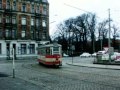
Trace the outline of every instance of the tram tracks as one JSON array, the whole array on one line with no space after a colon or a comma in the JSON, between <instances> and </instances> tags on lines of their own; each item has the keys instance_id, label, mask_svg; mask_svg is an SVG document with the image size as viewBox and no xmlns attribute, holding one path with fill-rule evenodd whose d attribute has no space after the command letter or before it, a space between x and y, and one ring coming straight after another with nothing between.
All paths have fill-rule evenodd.
<instances>
[{"instance_id":1,"label":"tram tracks","mask_svg":"<svg viewBox=\"0 0 120 90\"><path fill-rule=\"evenodd\" d=\"M29 64L31 65L22 65L22 67L33 70L37 72L39 72L49 74L54 76L52 77L57 76L64 79L70 79L76 81L80 81L92 83L98 84L106 86L110 86L120 88L120 82L119 84L120 77L111 76L105 75L101 75L92 73L78 72L67 69L61 69L63 68L58 69L48 68L33 64Z\"/></svg>"}]
</instances>

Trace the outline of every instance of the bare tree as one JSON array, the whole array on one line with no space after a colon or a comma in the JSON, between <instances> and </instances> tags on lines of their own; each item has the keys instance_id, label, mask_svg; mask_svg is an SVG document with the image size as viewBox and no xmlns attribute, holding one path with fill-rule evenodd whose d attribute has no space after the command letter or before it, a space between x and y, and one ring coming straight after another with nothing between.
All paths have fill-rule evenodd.
<instances>
[{"instance_id":1,"label":"bare tree","mask_svg":"<svg viewBox=\"0 0 120 90\"><path fill-rule=\"evenodd\" d=\"M87 51L87 47L86 49L87 43L87 39L88 33L87 29L86 24L88 17L88 15L86 14L81 14L83 15L79 16L75 19L75 23L74 23L76 28L75 32L77 32L76 35L77 36L79 37L79 41L78 44L80 48L81 46L80 50L81 48L81 51L84 51L82 52Z\"/></svg>"},{"instance_id":2,"label":"bare tree","mask_svg":"<svg viewBox=\"0 0 120 90\"><path fill-rule=\"evenodd\" d=\"M57 34L63 38L65 38L66 34L66 29L64 25L64 24L61 23L57 25L57 29L56 34L59 33Z\"/></svg>"},{"instance_id":3,"label":"bare tree","mask_svg":"<svg viewBox=\"0 0 120 90\"><path fill-rule=\"evenodd\" d=\"M87 13L86 15L86 13L81 15L74 18L70 18L64 21L64 22L57 25L55 36L58 38L56 38L61 44L65 44L63 49L68 49L68 46L70 50L71 45L75 45L76 52L83 52L88 51L92 53L96 51L95 49L96 45L95 46L96 40L96 25L98 25L98 40L99 38L99 41L102 36L103 46L105 41L105 44L107 39L108 30L108 26L107 26L109 21L107 20L105 20L97 24L96 15L91 13ZM117 28L113 27L114 33L114 35L116 34L116 29ZM100 47L97 47L97 50L99 50L98 48ZM115 39L115 36L112 36L114 37Z\"/></svg>"},{"instance_id":4,"label":"bare tree","mask_svg":"<svg viewBox=\"0 0 120 90\"><path fill-rule=\"evenodd\" d=\"M101 36L104 40L107 36L108 30L106 27L109 21L108 20L104 20L104 21L98 24L98 28L99 38L99 40Z\"/></svg>"},{"instance_id":5,"label":"bare tree","mask_svg":"<svg viewBox=\"0 0 120 90\"><path fill-rule=\"evenodd\" d=\"M112 27L113 31L112 35L113 37L113 46L116 50L117 49L116 40L117 35L118 27L117 28L114 24Z\"/></svg>"},{"instance_id":6,"label":"bare tree","mask_svg":"<svg viewBox=\"0 0 120 90\"><path fill-rule=\"evenodd\" d=\"M99 44L102 50L103 46L104 46L108 45L107 40L108 28L107 24L108 26L109 20L105 20L99 23L98 24L98 38L100 42L100 44Z\"/></svg>"},{"instance_id":7,"label":"bare tree","mask_svg":"<svg viewBox=\"0 0 120 90\"><path fill-rule=\"evenodd\" d=\"M64 24L65 23L61 23L57 25L56 33L55 33L57 36L57 38L56 38L58 42L58 43L62 45L62 50L65 51L66 51L68 46L67 35L67 30Z\"/></svg>"},{"instance_id":8,"label":"bare tree","mask_svg":"<svg viewBox=\"0 0 120 90\"><path fill-rule=\"evenodd\" d=\"M88 24L86 25L88 30L88 34L89 34L91 39L92 53L95 52L95 37L96 23L96 15L94 14L90 14L92 13L88 14L88 18L86 22Z\"/></svg>"}]
</instances>

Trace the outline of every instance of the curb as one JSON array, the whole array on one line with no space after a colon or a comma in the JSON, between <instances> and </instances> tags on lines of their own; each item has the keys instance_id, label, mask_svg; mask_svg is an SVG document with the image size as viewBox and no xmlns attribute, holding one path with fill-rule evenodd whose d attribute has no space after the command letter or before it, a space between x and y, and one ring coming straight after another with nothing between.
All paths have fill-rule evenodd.
<instances>
[{"instance_id":1,"label":"curb","mask_svg":"<svg viewBox=\"0 0 120 90\"><path fill-rule=\"evenodd\" d=\"M96 66L91 64L91 66L89 65L84 65L78 64L66 63L68 65L76 66L81 67L85 67L94 68L105 69L116 70L120 70L120 68L118 68L111 66L111 68L109 64L109 66L105 65L98 66L100 65ZM101 67L102 66L104 67Z\"/></svg>"}]
</instances>

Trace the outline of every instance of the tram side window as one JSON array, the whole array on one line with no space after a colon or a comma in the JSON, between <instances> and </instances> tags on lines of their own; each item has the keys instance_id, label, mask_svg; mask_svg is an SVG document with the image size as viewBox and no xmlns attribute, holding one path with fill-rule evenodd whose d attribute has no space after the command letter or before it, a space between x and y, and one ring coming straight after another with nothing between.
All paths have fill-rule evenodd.
<instances>
[{"instance_id":1,"label":"tram side window","mask_svg":"<svg viewBox=\"0 0 120 90\"><path fill-rule=\"evenodd\" d=\"M41 55L45 55L46 53L45 49L41 49L40 52Z\"/></svg>"},{"instance_id":2,"label":"tram side window","mask_svg":"<svg viewBox=\"0 0 120 90\"><path fill-rule=\"evenodd\" d=\"M38 54L41 54L41 49L38 49Z\"/></svg>"},{"instance_id":3,"label":"tram side window","mask_svg":"<svg viewBox=\"0 0 120 90\"><path fill-rule=\"evenodd\" d=\"M50 55L50 48L46 48L46 55Z\"/></svg>"},{"instance_id":4,"label":"tram side window","mask_svg":"<svg viewBox=\"0 0 120 90\"><path fill-rule=\"evenodd\" d=\"M59 54L59 47L53 47L53 53L55 54Z\"/></svg>"}]
</instances>

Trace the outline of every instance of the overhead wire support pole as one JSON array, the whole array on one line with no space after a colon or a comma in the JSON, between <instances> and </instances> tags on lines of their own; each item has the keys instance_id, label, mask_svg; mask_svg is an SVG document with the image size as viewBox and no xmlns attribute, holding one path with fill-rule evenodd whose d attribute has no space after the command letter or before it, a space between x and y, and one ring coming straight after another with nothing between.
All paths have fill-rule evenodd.
<instances>
[{"instance_id":1,"label":"overhead wire support pole","mask_svg":"<svg viewBox=\"0 0 120 90\"><path fill-rule=\"evenodd\" d=\"M111 25L110 20L111 22L110 17L110 9L108 9L109 17L109 33L108 44L109 50L108 48L109 52L109 63L111 63L111 54L110 49L111 45L110 42L111 44L110 37Z\"/></svg>"}]
</instances>

